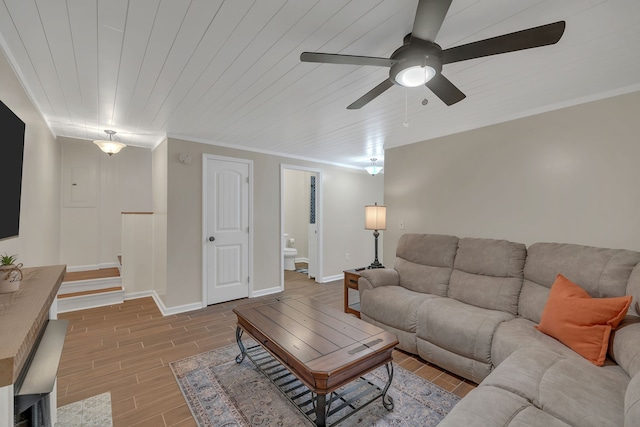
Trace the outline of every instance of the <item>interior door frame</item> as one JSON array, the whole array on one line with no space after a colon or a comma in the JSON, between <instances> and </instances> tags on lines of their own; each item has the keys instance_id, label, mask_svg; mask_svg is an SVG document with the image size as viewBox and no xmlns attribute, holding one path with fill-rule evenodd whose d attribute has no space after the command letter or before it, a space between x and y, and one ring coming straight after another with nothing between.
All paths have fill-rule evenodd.
<instances>
[{"instance_id":1,"label":"interior door frame","mask_svg":"<svg viewBox=\"0 0 640 427\"><path fill-rule=\"evenodd\" d=\"M277 249L280 253L280 270L281 274L280 283L280 290L284 291L284 253L282 249L284 228L284 169L293 170L313 173L317 174L316 187L316 220L318 237L317 238L317 273L315 279L316 283L323 283L323 253L322 251L323 245L323 187L322 170L320 169L281 163L280 169L280 238L278 242L279 246Z\"/></svg>"},{"instance_id":2,"label":"interior door frame","mask_svg":"<svg viewBox=\"0 0 640 427\"><path fill-rule=\"evenodd\" d=\"M248 291L249 298L253 297L253 284L254 280L253 267L253 200L253 160L203 153L202 162L202 226L201 230L202 260L202 308L206 307L208 299L208 280L207 257L207 250L211 246L207 244L207 220L208 216L206 199L207 195L207 160L216 160L248 164L248 178L249 182L248 195L248 225L249 229L248 242L248 272L249 276Z\"/></svg>"}]
</instances>

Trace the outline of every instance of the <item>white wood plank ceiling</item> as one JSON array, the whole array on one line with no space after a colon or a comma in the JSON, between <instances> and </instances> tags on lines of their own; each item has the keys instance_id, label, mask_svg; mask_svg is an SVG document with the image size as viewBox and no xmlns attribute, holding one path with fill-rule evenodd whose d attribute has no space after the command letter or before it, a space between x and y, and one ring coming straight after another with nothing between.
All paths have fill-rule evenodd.
<instances>
[{"instance_id":1,"label":"white wood plank ceiling","mask_svg":"<svg viewBox=\"0 0 640 427\"><path fill-rule=\"evenodd\" d=\"M386 68L300 63L300 52L313 51L389 57L412 27L418 0L2 0L0 7L0 44L55 134L89 140L104 137L103 129L117 130L116 139L134 146L154 147L165 135L267 151L358 167L367 165L371 157L383 158L385 148L416 142L612 95L640 90L640 0L454 0L436 41L444 48L561 20L568 22L565 35L556 45L446 65L442 72L468 96L463 101L448 108L425 88L406 89L395 86L360 110L346 110L346 106L389 76ZM430 102L424 107L421 102L425 96ZM409 126L402 126L407 113Z\"/></svg>"}]
</instances>

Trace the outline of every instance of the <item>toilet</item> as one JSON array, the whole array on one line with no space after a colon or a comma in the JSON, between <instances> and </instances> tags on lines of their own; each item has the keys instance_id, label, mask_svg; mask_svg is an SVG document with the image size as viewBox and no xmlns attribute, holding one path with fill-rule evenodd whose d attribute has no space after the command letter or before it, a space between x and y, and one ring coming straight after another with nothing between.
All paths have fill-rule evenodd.
<instances>
[{"instance_id":1,"label":"toilet","mask_svg":"<svg viewBox=\"0 0 640 427\"><path fill-rule=\"evenodd\" d=\"M285 233L283 236L283 242L284 264L284 270L296 271L295 261L295 257L297 256L297 249L290 247L291 241L293 239L289 239L289 235Z\"/></svg>"}]
</instances>

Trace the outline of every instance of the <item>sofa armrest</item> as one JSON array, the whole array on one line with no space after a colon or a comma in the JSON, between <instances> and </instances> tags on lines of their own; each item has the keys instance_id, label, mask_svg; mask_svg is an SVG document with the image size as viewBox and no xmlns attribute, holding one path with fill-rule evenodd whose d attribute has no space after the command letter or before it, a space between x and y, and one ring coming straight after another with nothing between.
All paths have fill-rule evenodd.
<instances>
[{"instance_id":1,"label":"sofa armrest","mask_svg":"<svg viewBox=\"0 0 640 427\"><path fill-rule=\"evenodd\" d=\"M361 277L358 282L359 289L372 289L381 286L395 286L399 285L399 275L395 269L387 268L382 268L378 269L372 269L360 271L359 273Z\"/></svg>"},{"instance_id":2,"label":"sofa armrest","mask_svg":"<svg viewBox=\"0 0 640 427\"><path fill-rule=\"evenodd\" d=\"M631 377L633 377L640 374L640 337L640 317L637 316L627 315L620 324L611 334L609 347L608 351L609 355Z\"/></svg>"}]
</instances>

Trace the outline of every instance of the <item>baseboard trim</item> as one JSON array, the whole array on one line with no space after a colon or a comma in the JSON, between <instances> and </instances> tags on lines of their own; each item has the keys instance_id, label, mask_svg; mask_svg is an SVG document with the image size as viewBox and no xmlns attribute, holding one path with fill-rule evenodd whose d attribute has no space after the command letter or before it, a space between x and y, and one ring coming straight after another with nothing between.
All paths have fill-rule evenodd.
<instances>
[{"instance_id":1,"label":"baseboard trim","mask_svg":"<svg viewBox=\"0 0 640 427\"><path fill-rule=\"evenodd\" d=\"M71 293L91 291L114 287L118 287L122 286L122 281L121 277L110 277L108 278L104 278L81 280L77 281L63 282L60 287L58 295L62 295Z\"/></svg>"},{"instance_id":2,"label":"baseboard trim","mask_svg":"<svg viewBox=\"0 0 640 427\"><path fill-rule=\"evenodd\" d=\"M196 310L203 308L202 302L186 304L178 306L170 307L166 307L164 303L154 290L154 300L156 304L164 316L168 316Z\"/></svg>"},{"instance_id":3,"label":"baseboard trim","mask_svg":"<svg viewBox=\"0 0 640 427\"><path fill-rule=\"evenodd\" d=\"M102 263L98 264L99 269L115 268L119 267L119 263L117 262L113 262L109 263Z\"/></svg>"},{"instance_id":4,"label":"baseboard trim","mask_svg":"<svg viewBox=\"0 0 640 427\"><path fill-rule=\"evenodd\" d=\"M63 313L93 308L122 303L124 300L124 290L120 290L116 291L113 291L65 298L57 299L57 313Z\"/></svg>"},{"instance_id":5,"label":"baseboard trim","mask_svg":"<svg viewBox=\"0 0 640 427\"><path fill-rule=\"evenodd\" d=\"M139 298L152 297L154 296L155 291L150 290L148 291L144 291L128 293L125 293L124 299L126 300L139 299Z\"/></svg>"},{"instance_id":6,"label":"baseboard trim","mask_svg":"<svg viewBox=\"0 0 640 427\"><path fill-rule=\"evenodd\" d=\"M201 303L194 303L188 304L172 307L167 307L162 300L155 290L150 290L148 291L134 292L125 295L125 300L130 300L148 297L152 297L156 305L164 317L165 316L173 315L196 310L200 309L204 307Z\"/></svg>"},{"instance_id":7,"label":"baseboard trim","mask_svg":"<svg viewBox=\"0 0 640 427\"><path fill-rule=\"evenodd\" d=\"M99 267L96 263L95 265L89 265L71 266L67 266L66 271L69 272L73 272L88 271L95 270L99 269Z\"/></svg>"},{"instance_id":8,"label":"baseboard trim","mask_svg":"<svg viewBox=\"0 0 640 427\"><path fill-rule=\"evenodd\" d=\"M319 283L326 283L335 281L339 280L343 280L344 276L345 275L340 274L338 275L323 277Z\"/></svg>"},{"instance_id":9,"label":"baseboard trim","mask_svg":"<svg viewBox=\"0 0 640 427\"><path fill-rule=\"evenodd\" d=\"M272 294L277 293L282 291L282 288L278 287L274 287L270 288L256 291L253 291L250 297L250 298L254 298Z\"/></svg>"},{"instance_id":10,"label":"baseboard trim","mask_svg":"<svg viewBox=\"0 0 640 427\"><path fill-rule=\"evenodd\" d=\"M68 266L66 270L68 272L75 272L88 271L118 267L119 264L116 261L111 263L104 263L89 265L72 266Z\"/></svg>"}]
</instances>

